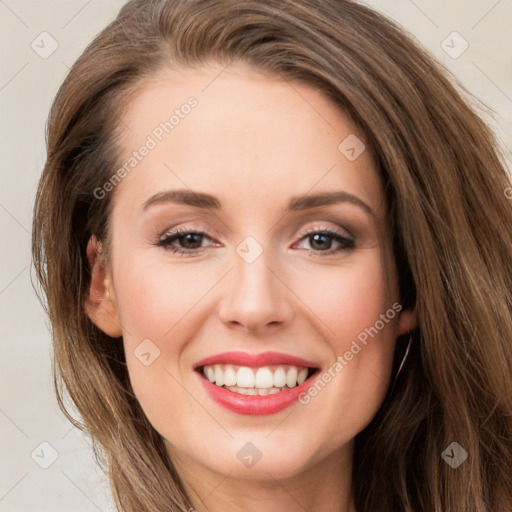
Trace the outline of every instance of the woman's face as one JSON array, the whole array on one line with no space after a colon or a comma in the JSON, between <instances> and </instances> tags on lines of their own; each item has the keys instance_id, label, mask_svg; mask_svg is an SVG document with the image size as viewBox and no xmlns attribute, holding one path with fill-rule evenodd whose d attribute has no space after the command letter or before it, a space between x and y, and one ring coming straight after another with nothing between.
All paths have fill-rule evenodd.
<instances>
[{"instance_id":1,"label":"woman's face","mask_svg":"<svg viewBox=\"0 0 512 512\"><path fill-rule=\"evenodd\" d=\"M111 263L104 285L109 294L93 320L103 328L123 336L128 369L135 394L153 427L164 437L169 451L183 468L201 468L244 478L288 478L329 459L350 461L353 439L370 421L381 404L389 383L395 339L404 329L407 312L400 311L397 280L386 221L383 189L360 131L325 96L309 86L267 77L241 65L224 68L213 65L194 70L166 71L144 85L122 116L125 171L113 197Z\"/></svg>"}]
</instances>

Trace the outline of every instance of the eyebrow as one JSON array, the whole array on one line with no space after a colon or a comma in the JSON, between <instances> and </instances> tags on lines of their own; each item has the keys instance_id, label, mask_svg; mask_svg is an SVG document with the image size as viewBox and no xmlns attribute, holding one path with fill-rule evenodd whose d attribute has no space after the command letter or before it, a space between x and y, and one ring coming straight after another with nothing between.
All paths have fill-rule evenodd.
<instances>
[{"instance_id":1,"label":"eyebrow","mask_svg":"<svg viewBox=\"0 0 512 512\"><path fill-rule=\"evenodd\" d=\"M348 203L358 206L371 216L375 218L375 213L368 204L356 196L344 191L334 191L307 195L291 198L286 211L288 212L305 210L340 203ZM222 209L221 203L215 196L205 193L184 189L161 192L154 195L144 202L142 209L145 210L154 205L165 203L171 203L187 205L199 208L219 210Z\"/></svg>"}]
</instances>

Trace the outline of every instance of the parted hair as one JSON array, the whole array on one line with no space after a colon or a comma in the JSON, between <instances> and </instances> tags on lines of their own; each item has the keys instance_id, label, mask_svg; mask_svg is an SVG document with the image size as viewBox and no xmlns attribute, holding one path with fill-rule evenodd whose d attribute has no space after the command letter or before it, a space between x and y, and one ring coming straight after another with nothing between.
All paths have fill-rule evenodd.
<instances>
[{"instance_id":1,"label":"parted hair","mask_svg":"<svg viewBox=\"0 0 512 512\"><path fill-rule=\"evenodd\" d=\"M35 200L32 240L33 259L39 285L38 292L48 312L52 330L55 386L60 406L74 424L90 434L97 459L108 472L115 504L120 512L154 512L187 511L193 506L160 436L147 420L131 388L121 340L111 338L92 323L84 308L91 279L85 248L93 233L108 248L112 191L99 201L93 191L108 181L121 162L122 111L143 82L165 67L196 67L208 63L244 63L282 80L303 82L320 90L354 121L363 134L384 187L403 306L415 309L418 322L407 361L372 422L355 439L353 487L357 512L510 512L512 504L512 202L505 193L511 185L498 144L458 81L399 25L366 6L350 0L130 0L123 6L115 20L99 33L70 69L52 105L47 128L47 157ZM440 455L454 441L468 453L468 458L455 470ZM80 414L76 417L69 409L69 397Z\"/></svg>"}]
</instances>

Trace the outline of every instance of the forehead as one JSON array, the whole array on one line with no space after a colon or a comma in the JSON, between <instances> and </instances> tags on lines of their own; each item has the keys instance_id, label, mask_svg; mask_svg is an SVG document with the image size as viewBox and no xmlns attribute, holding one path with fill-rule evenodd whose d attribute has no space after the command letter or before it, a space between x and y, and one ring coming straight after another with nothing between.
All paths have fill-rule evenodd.
<instances>
[{"instance_id":1,"label":"forehead","mask_svg":"<svg viewBox=\"0 0 512 512\"><path fill-rule=\"evenodd\" d=\"M129 172L118 187L116 195L126 192L141 199L158 190L189 187L223 197L245 201L244 194L250 194L255 205L267 200L284 201L291 196L342 188L361 197L378 209L382 202L381 185L368 151L364 151L364 137L347 115L317 89L302 83L285 81L254 70L244 65L224 66L212 64L204 67L175 70L164 70L142 83L121 116L126 128L120 138L123 152L121 165L131 162L126 168Z\"/></svg>"}]
</instances>

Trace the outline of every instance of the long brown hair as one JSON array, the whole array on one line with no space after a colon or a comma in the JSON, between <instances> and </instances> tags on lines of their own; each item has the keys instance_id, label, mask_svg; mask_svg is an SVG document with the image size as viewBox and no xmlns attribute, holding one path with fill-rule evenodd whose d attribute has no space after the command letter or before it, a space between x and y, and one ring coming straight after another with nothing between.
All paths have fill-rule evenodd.
<instances>
[{"instance_id":1,"label":"long brown hair","mask_svg":"<svg viewBox=\"0 0 512 512\"><path fill-rule=\"evenodd\" d=\"M93 191L108 181L119 166L122 109L143 80L165 66L194 66L209 62L243 62L285 80L294 80L315 86L349 115L363 131L386 190L388 213L404 306L416 309L418 323L408 360L371 424L356 439L353 481L357 512L506 511L512 507L512 201L505 196L510 184L492 132L462 98L447 71L396 24L369 8L350 0L129 0L116 19L97 36L73 66L60 89L50 112L47 137L48 152L35 203L33 230L33 258L52 324L57 397L64 412L66 391L80 412L81 419L68 418L91 435L98 460L108 469L114 496L119 512L187 511L191 504L160 438L144 415L131 389L121 343L97 329L85 313L84 304L91 278L85 248L92 233L107 244L111 193L99 201ZM440 455L454 441L468 453L468 459L455 470Z\"/></svg>"}]
</instances>

